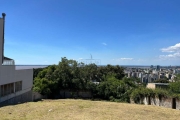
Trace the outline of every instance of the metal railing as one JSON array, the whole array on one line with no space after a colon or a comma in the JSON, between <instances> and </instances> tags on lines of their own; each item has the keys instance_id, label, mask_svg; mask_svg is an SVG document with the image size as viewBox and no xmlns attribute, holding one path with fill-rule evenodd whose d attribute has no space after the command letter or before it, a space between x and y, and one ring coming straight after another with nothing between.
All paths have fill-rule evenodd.
<instances>
[{"instance_id":1,"label":"metal railing","mask_svg":"<svg viewBox=\"0 0 180 120\"><path fill-rule=\"evenodd\" d=\"M15 64L14 60L4 60L2 65L15 65Z\"/></svg>"}]
</instances>

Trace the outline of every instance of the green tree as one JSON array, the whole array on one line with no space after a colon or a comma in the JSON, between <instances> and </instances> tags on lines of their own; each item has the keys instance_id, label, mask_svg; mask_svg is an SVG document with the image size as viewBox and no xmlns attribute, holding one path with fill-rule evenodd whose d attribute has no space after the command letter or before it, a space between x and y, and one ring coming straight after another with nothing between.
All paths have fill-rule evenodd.
<instances>
[{"instance_id":1,"label":"green tree","mask_svg":"<svg viewBox=\"0 0 180 120\"><path fill-rule=\"evenodd\" d=\"M169 86L170 90L174 93L176 93L180 94L180 81L176 81L178 82L173 82L169 84Z\"/></svg>"}]
</instances>

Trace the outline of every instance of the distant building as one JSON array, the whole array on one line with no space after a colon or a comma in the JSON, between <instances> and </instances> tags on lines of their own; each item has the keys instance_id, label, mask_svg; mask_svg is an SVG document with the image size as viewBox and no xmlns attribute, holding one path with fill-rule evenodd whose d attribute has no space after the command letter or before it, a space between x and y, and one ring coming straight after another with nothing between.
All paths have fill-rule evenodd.
<instances>
[{"instance_id":1,"label":"distant building","mask_svg":"<svg viewBox=\"0 0 180 120\"><path fill-rule=\"evenodd\" d=\"M156 68L159 72L160 69L160 66L158 64Z\"/></svg>"},{"instance_id":2,"label":"distant building","mask_svg":"<svg viewBox=\"0 0 180 120\"><path fill-rule=\"evenodd\" d=\"M2 18L0 18L0 103L3 104L10 103L14 104L15 103L19 103L23 102L32 101L32 94L33 76L33 69L16 70L15 67L15 61L12 59L4 56L4 36L5 18L5 13L3 13L2 16Z\"/></svg>"},{"instance_id":3,"label":"distant building","mask_svg":"<svg viewBox=\"0 0 180 120\"><path fill-rule=\"evenodd\" d=\"M155 67L152 65L149 67L152 69Z\"/></svg>"},{"instance_id":4,"label":"distant building","mask_svg":"<svg viewBox=\"0 0 180 120\"><path fill-rule=\"evenodd\" d=\"M154 89L159 88L163 89L167 89L169 85L168 83L148 83L146 87L149 88Z\"/></svg>"}]
</instances>

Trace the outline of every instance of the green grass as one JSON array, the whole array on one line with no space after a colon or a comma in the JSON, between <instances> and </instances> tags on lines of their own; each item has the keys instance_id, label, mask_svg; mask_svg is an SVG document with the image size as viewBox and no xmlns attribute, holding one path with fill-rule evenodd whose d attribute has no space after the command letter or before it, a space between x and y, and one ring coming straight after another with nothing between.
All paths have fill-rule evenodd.
<instances>
[{"instance_id":1,"label":"green grass","mask_svg":"<svg viewBox=\"0 0 180 120\"><path fill-rule=\"evenodd\" d=\"M162 107L154 106L139 105L133 104L120 103L110 102L101 101L79 100L67 99L64 99L60 100L47 100L36 102L32 102L16 105L1 107L0 110L0 120L176 120L180 119L180 111Z\"/></svg>"}]
</instances>

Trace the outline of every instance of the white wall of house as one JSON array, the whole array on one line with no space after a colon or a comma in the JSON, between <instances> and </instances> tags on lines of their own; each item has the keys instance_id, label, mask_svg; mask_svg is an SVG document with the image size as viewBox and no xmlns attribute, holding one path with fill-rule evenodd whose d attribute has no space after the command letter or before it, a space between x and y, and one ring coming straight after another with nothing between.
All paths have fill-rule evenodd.
<instances>
[{"instance_id":1,"label":"white wall of house","mask_svg":"<svg viewBox=\"0 0 180 120\"><path fill-rule=\"evenodd\" d=\"M33 69L27 69L23 70L16 70L15 73L15 81L21 81L22 79L22 90L23 90L27 89L32 88L33 82Z\"/></svg>"},{"instance_id":2,"label":"white wall of house","mask_svg":"<svg viewBox=\"0 0 180 120\"><path fill-rule=\"evenodd\" d=\"M15 82L15 66L9 65L1 65L0 63L0 85L1 85L9 83Z\"/></svg>"},{"instance_id":3,"label":"white wall of house","mask_svg":"<svg viewBox=\"0 0 180 120\"><path fill-rule=\"evenodd\" d=\"M4 37L3 39L4 33L4 19L2 18L0 18L0 103L18 96L23 95L26 93L28 93L29 96L30 94L32 89L33 83L33 69L15 70L15 66L16 65L12 64L5 65L1 63L3 63L4 55L3 57L4 47ZM8 63L8 62L13 61L13 63L15 62L12 60L8 60L7 58L6 62ZM31 95L29 98L30 98L33 96Z\"/></svg>"}]
</instances>

